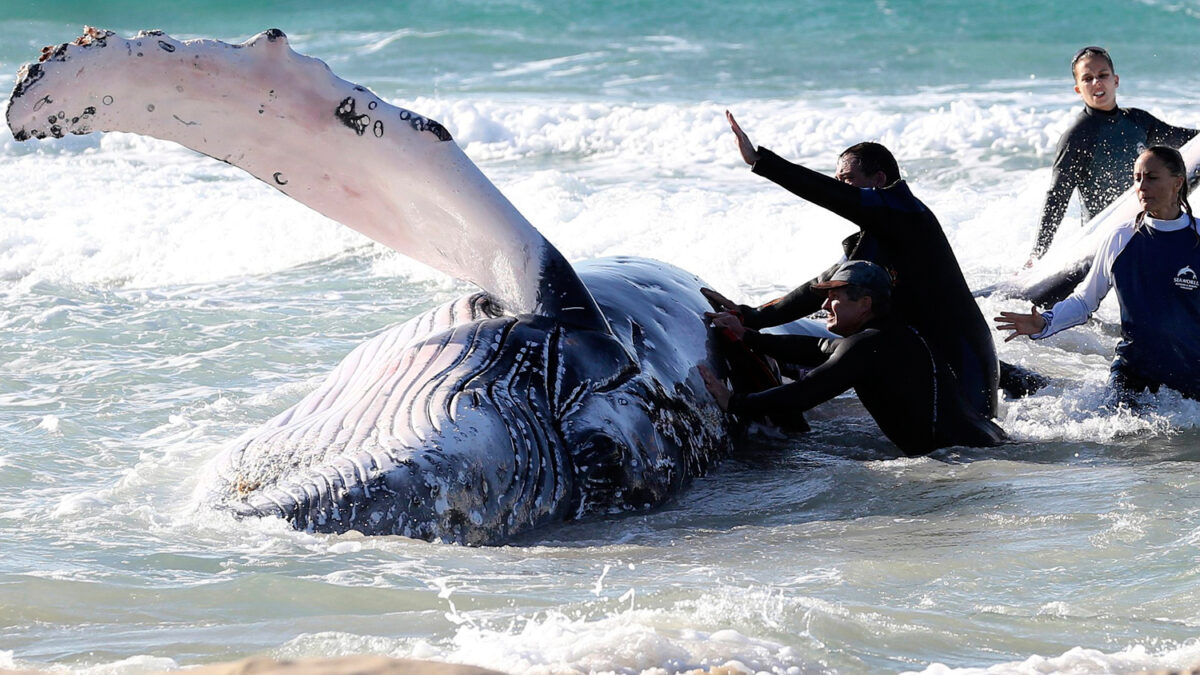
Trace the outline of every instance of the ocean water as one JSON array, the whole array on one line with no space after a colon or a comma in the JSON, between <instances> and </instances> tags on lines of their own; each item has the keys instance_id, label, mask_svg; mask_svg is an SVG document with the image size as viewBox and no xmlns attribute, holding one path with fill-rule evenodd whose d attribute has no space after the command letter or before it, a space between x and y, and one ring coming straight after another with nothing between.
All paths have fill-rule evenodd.
<instances>
[{"instance_id":1,"label":"ocean water","mask_svg":"<svg viewBox=\"0 0 1200 675\"><path fill-rule=\"evenodd\" d=\"M386 537L308 535L271 520L234 521L198 508L192 495L201 468L229 441L293 403L363 339L469 289L307 210L229 166L162 142L118 133L18 144L4 128L0 144L0 667L96 673L141 673L263 654L278 657L375 653L486 666L513 673L677 673L700 669L777 673L1126 673L1200 665L1200 404L1164 393L1141 416L1099 408L1118 328L1111 301L1093 323L1036 345L1023 340L999 344L1001 357L1053 376L1054 384L1029 399L1004 402L1000 421L1017 442L989 451L948 450L922 459L899 459L851 395L817 408L807 437L756 437L670 503L649 513L551 527L511 546L473 549ZM269 27L282 28L296 47L391 101L439 120L510 199L573 261L623 253L659 258L693 271L733 298L762 302L831 264L851 226L749 173L737 155L722 113L732 109L755 141L825 172L845 145L871 138L893 148L914 191L939 215L972 286L986 286L1019 268L1031 248L1055 142L1078 108L1065 62L1080 45L1109 46L1122 77L1119 98L1179 125L1200 127L1194 49L1200 18L1198 0L1132 0L1089 7L1043 2L801 2L454 0L442 3L192 2L7 2L0 6L0 89L10 90L18 66L91 24L127 35L143 29L240 42ZM985 315L1021 305L985 298ZM1073 205L1060 237L1080 222Z\"/></svg>"}]
</instances>

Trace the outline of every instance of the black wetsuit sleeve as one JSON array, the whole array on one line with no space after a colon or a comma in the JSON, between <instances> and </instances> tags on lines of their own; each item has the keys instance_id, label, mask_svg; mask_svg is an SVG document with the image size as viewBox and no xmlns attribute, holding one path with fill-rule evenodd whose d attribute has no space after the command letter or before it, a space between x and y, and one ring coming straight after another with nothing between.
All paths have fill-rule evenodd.
<instances>
[{"instance_id":1,"label":"black wetsuit sleeve","mask_svg":"<svg viewBox=\"0 0 1200 675\"><path fill-rule=\"evenodd\" d=\"M1160 120L1151 114L1141 109L1131 108L1130 113L1134 115L1138 124L1146 130L1148 145L1165 145L1175 148L1179 148L1197 135L1200 131L1193 129L1173 126Z\"/></svg>"},{"instance_id":2,"label":"black wetsuit sleeve","mask_svg":"<svg viewBox=\"0 0 1200 675\"><path fill-rule=\"evenodd\" d=\"M854 349L855 345L865 334L859 334L840 340L838 346L825 363L812 370L801 380L760 392L734 396L730 402L730 412L755 418L768 417L783 419L788 415L802 412L846 392L873 371L873 350L866 344L864 349Z\"/></svg>"},{"instance_id":3,"label":"black wetsuit sleeve","mask_svg":"<svg viewBox=\"0 0 1200 675\"><path fill-rule=\"evenodd\" d=\"M1063 218L1071 197L1080 182L1080 168L1088 162L1082 155L1089 152L1086 141L1072 128L1060 140L1052 169L1051 186L1047 192L1035 245L1032 252L1033 257L1040 258L1048 249Z\"/></svg>"},{"instance_id":4,"label":"black wetsuit sleeve","mask_svg":"<svg viewBox=\"0 0 1200 675\"><path fill-rule=\"evenodd\" d=\"M826 295L823 291L815 291L810 287L814 284L829 279L836 270L840 267L839 263L780 298L757 307L742 305L738 308L742 314L744 326L756 329L781 325L810 315L819 310L824 303Z\"/></svg>"},{"instance_id":5,"label":"black wetsuit sleeve","mask_svg":"<svg viewBox=\"0 0 1200 675\"><path fill-rule=\"evenodd\" d=\"M800 197L826 209L858 225L865 230L879 230L885 219L886 209L866 206L862 196L863 190L828 176L783 159L771 151L760 146L758 150L760 158L753 166L753 172L769 179Z\"/></svg>"},{"instance_id":6,"label":"black wetsuit sleeve","mask_svg":"<svg viewBox=\"0 0 1200 675\"><path fill-rule=\"evenodd\" d=\"M743 339L747 346L754 350L780 361L796 364L805 367L814 367L826 362L830 356L821 349L822 338L800 335L783 335L765 334L750 330L745 333Z\"/></svg>"}]
</instances>

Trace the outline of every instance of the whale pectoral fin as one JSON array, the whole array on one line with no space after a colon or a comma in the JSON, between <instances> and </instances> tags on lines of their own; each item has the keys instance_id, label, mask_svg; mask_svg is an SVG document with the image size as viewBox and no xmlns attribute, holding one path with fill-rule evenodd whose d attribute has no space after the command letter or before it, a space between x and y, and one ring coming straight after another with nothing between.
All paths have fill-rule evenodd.
<instances>
[{"instance_id":1,"label":"whale pectoral fin","mask_svg":"<svg viewBox=\"0 0 1200 675\"><path fill-rule=\"evenodd\" d=\"M994 296L1023 300L1044 308L1048 308L1069 296L1080 282L1087 276L1093 261L1092 256L1087 256L1048 271L1044 270L1038 275L1030 275L1008 279L974 291L972 295L977 298Z\"/></svg>"},{"instance_id":2,"label":"whale pectoral fin","mask_svg":"<svg viewBox=\"0 0 1200 675\"><path fill-rule=\"evenodd\" d=\"M1065 267L1056 274L1048 276L1037 283L1029 285L1017 296L1021 299L1031 302L1039 307L1048 308L1069 296L1080 282L1087 276L1093 261L1090 256Z\"/></svg>"},{"instance_id":3,"label":"whale pectoral fin","mask_svg":"<svg viewBox=\"0 0 1200 675\"><path fill-rule=\"evenodd\" d=\"M576 326L605 331L609 328L592 297L562 255L532 226L464 154L441 123L390 104L365 88L336 77L322 61L293 52L282 30L268 30L237 46L214 40L178 41L160 32L142 32L130 40L90 27L81 39L44 50L41 61L21 68L5 116L16 140L120 130L172 141L240 168L313 209L423 263L483 288L508 312L546 315Z\"/></svg>"}]
</instances>

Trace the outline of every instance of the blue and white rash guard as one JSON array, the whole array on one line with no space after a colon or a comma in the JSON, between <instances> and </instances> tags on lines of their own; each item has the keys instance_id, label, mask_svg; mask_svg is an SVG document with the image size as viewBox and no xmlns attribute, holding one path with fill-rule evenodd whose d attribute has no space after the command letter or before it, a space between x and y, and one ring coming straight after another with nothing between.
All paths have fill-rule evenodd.
<instances>
[{"instance_id":1,"label":"blue and white rash guard","mask_svg":"<svg viewBox=\"0 0 1200 675\"><path fill-rule=\"evenodd\" d=\"M1200 396L1200 241L1192 217L1185 213L1173 221L1146 217L1140 229L1133 220L1114 229L1099 247L1088 275L1072 294L1044 314L1046 328L1031 338L1040 339L1087 321L1111 288L1116 289L1121 315L1122 339L1116 348L1118 360L1143 378L1162 384L1194 397Z\"/></svg>"}]
</instances>

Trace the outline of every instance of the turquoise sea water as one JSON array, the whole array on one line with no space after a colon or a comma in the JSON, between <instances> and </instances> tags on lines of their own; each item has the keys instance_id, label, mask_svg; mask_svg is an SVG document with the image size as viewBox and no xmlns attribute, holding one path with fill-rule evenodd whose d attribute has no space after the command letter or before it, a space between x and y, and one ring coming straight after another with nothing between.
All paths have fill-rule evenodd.
<instances>
[{"instance_id":1,"label":"turquoise sea water","mask_svg":"<svg viewBox=\"0 0 1200 675\"><path fill-rule=\"evenodd\" d=\"M489 666L509 672L673 673L724 665L747 672L1120 673L1200 664L1200 405L1165 395L1142 417L1098 409L1116 334L1116 307L1103 306L1097 322L1041 344L1003 343L1000 355L1058 378L1043 394L1004 406L1001 422L1019 442L1000 449L898 460L852 396L814 411L814 434L789 439L756 439L668 505L648 514L555 527L514 546L475 550L386 537L308 535L271 521L236 522L199 510L192 495L200 470L224 444L296 401L366 336L469 290L306 210L237 171L166 143L118 134L18 144L2 129L0 155L0 666L130 674L244 657L379 653ZM828 265L851 227L749 174L736 155L722 112L732 109L756 142L825 171L845 145L871 138L893 147L915 192L939 215L972 285L982 286L1018 269L1031 246L1054 144L1078 108L1065 63L1084 43L1108 45L1122 77L1119 98L1177 124L1198 127L1194 49L1200 18L1196 0L1097 4L880 2L586 2L304 3L5 2L0 20L0 87L8 91L19 65L91 24L129 35L143 28L239 42L266 28L281 27L297 50L323 59L340 75L440 121L530 220L573 260L620 254L647 255L693 270L731 296L765 301ZM1013 306L984 299L986 315ZM1062 237L1079 221L1072 206Z\"/></svg>"},{"instance_id":2,"label":"turquoise sea water","mask_svg":"<svg viewBox=\"0 0 1200 675\"><path fill-rule=\"evenodd\" d=\"M801 97L810 92L852 92L889 97L931 87L984 88L999 82L1044 78L1060 92L1066 61L1078 46L1100 42L1112 50L1133 87L1170 92L1193 75L1194 28L1200 9L1193 1L1137 0L1096 4L1085 11L1043 2L870 1L844 3L833 0L736 2L700 1L547 2L478 0L437 3L206 2L164 4L123 0L101 3L9 0L3 18L6 35L0 54L6 66L29 59L28 49L71 38L84 23L127 33L155 27L174 35L240 41L268 27L282 28L304 52L319 53L336 71L381 90L393 87L408 96L459 93L563 96L621 103Z\"/></svg>"}]
</instances>

